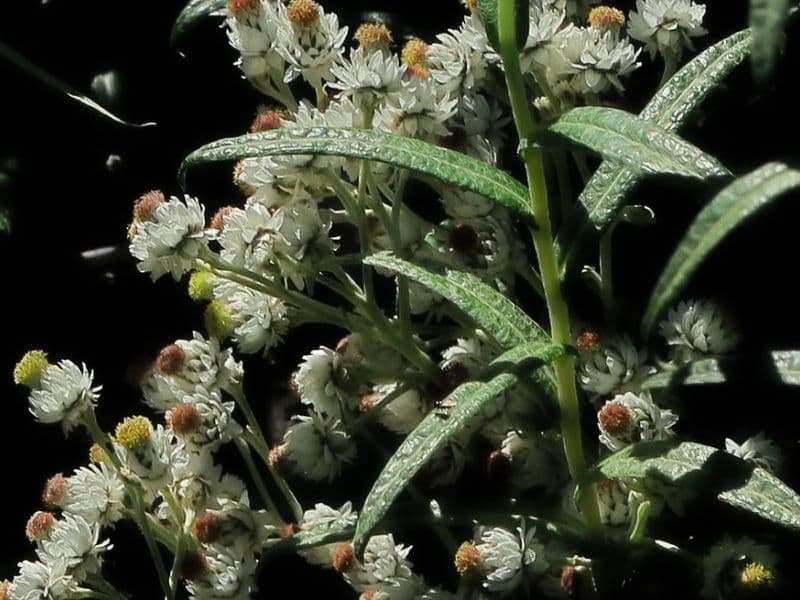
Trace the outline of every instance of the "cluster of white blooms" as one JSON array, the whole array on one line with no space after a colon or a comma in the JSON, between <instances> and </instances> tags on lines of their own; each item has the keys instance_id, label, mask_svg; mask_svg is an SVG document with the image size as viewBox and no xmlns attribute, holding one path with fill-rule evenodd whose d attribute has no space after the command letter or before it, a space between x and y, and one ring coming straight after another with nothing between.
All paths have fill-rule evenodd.
<instances>
[{"instance_id":1,"label":"cluster of white blooms","mask_svg":"<svg viewBox=\"0 0 800 600\"><path fill-rule=\"evenodd\" d=\"M782 461L782 454L780 450L774 442L766 437L764 432L762 431L755 435L746 439L743 443L738 444L733 440L729 438L725 438L725 451L737 457L750 462L769 471L776 471L779 467Z\"/></svg>"},{"instance_id":2,"label":"cluster of white blooms","mask_svg":"<svg viewBox=\"0 0 800 600\"><path fill-rule=\"evenodd\" d=\"M701 24L706 11L706 7L691 0L636 0L637 11L630 11L628 32L631 37L644 43L652 59L658 54L679 60L685 48L694 50L691 38L704 35L708 32Z\"/></svg>"},{"instance_id":3,"label":"cluster of white blooms","mask_svg":"<svg viewBox=\"0 0 800 600\"><path fill-rule=\"evenodd\" d=\"M711 302L700 300L680 301L677 307L669 310L666 321L661 323L660 332L666 340L672 351L672 360L677 363L687 362L701 357L725 354L735 349L739 339L738 335L726 321L719 307Z\"/></svg>"},{"instance_id":4,"label":"cluster of white blooms","mask_svg":"<svg viewBox=\"0 0 800 600\"><path fill-rule=\"evenodd\" d=\"M614 335L608 335L601 338L599 342L582 351L579 375L579 380L584 390L599 395L606 395L627 390L637 391L641 378L652 370L643 364L643 358L628 336Z\"/></svg>"},{"instance_id":5,"label":"cluster of white blooms","mask_svg":"<svg viewBox=\"0 0 800 600\"><path fill-rule=\"evenodd\" d=\"M631 444L639 441L667 439L673 435L672 428L678 421L678 417L669 410L659 408L653 401L649 394L644 392L639 395L630 392L626 392L608 400L598 413L598 426L600 430L599 441L611 451L617 451Z\"/></svg>"}]
</instances>

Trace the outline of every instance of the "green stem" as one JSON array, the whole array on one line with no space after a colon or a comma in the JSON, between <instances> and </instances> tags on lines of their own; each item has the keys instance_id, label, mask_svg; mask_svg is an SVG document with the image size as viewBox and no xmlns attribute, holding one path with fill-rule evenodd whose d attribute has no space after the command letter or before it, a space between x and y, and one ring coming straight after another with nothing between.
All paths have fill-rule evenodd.
<instances>
[{"instance_id":1,"label":"green stem","mask_svg":"<svg viewBox=\"0 0 800 600\"><path fill-rule=\"evenodd\" d=\"M268 491L265 483L253 460L251 450L247 443L239 436L234 441L241 454L246 466L263 501L267 509L277 518L281 518L280 512L271 497Z\"/></svg>"},{"instance_id":2,"label":"green stem","mask_svg":"<svg viewBox=\"0 0 800 600\"><path fill-rule=\"evenodd\" d=\"M571 335L568 309L562 294L552 232L543 162L542 149L534 146L525 150L523 155L532 208L536 221L536 227L531 230L538 260L548 310L552 339L558 344L571 345ZM574 357L565 356L553 362L560 409L561 433L570 474L580 488L580 509L589 532L597 536L602 536L602 526L593 486L586 483L588 472L583 453ZM515 123L521 140L532 140L536 127L529 104L520 65L515 32L515 0L498 0L498 23L502 60Z\"/></svg>"},{"instance_id":3,"label":"green stem","mask_svg":"<svg viewBox=\"0 0 800 600\"><path fill-rule=\"evenodd\" d=\"M650 501L645 501L638 507L634 526L630 534L630 541L634 543L638 543L645 539L646 528L651 509L651 505Z\"/></svg>"},{"instance_id":4,"label":"green stem","mask_svg":"<svg viewBox=\"0 0 800 600\"><path fill-rule=\"evenodd\" d=\"M601 237L599 245L599 266L601 299L604 311L607 326L613 329L615 324L616 314L614 303L613 273L612 268L612 238L615 225L613 223Z\"/></svg>"},{"instance_id":5,"label":"green stem","mask_svg":"<svg viewBox=\"0 0 800 600\"><path fill-rule=\"evenodd\" d=\"M133 492L133 503L138 522L153 562L155 566L158 578L164 597L170 600L176 600L172 591L168 575L158 548L155 543L148 518L144 507L144 503L140 487L135 483L128 488Z\"/></svg>"}]
</instances>

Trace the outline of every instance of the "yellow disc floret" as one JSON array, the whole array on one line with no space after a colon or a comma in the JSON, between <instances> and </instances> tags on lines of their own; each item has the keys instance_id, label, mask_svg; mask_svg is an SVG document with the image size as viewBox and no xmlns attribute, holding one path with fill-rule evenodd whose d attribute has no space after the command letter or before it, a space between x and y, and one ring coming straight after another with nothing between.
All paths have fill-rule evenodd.
<instances>
[{"instance_id":1,"label":"yellow disc floret","mask_svg":"<svg viewBox=\"0 0 800 600\"><path fill-rule=\"evenodd\" d=\"M224 304L216 300L209 303L204 314L204 322L209 335L220 340L230 335L234 329L234 325L230 309Z\"/></svg>"},{"instance_id":2,"label":"yellow disc floret","mask_svg":"<svg viewBox=\"0 0 800 600\"><path fill-rule=\"evenodd\" d=\"M207 271L194 271L190 277L188 285L188 293L191 299L196 302L211 300L213 299L213 292L216 276Z\"/></svg>"},{"instance_id":3,"label":"yellow disc floret","mask_svg":"<svg viewBox=\"0 0 800 600\"><path fill-rule=\"evenodd\" d=\"M10 594L11 582L6 579L1 581L0 582L0 600L7 600L10 598Z\"/></svg>"},{"instance_id":4,"label":"yellow disc floret","mask_svg":"<svg viewBox=\"0 0 800 600\"><path fill-rule=\"evenodd\" d=\"M14 382L32 388L37 388L40 383L41 377L49 365L46 353L41 350L33 350L26 353L15 366L13 373Z\"/></svg>"},{"instance_id":5,"label":"yellow disc floret","mask_svg":"<svg viewBox=\"0 0 800 600\"><path fill-rule=\"evenodd\" d=\"M385 24L379 23L364 23L359 26L354 35L354 39L367 51L382 50L387 50L394 41L391 30Z\"/></svg>"},{"instance_id":6,"label":"yellow disc floret","mask_svg":"<svg viewBox=\"0 0 800 600\"><path fill-rule=\"evenodd\" d=\"M620 9L602 5L592 9L589 14L589 23L593 28L604 30L616 28L620 28L624 25L626 21L624 13Z\"/></svg>"},{"instance_id":7,"label":"yellow disc floret","mask_svg":"<svg viewBox=\"0 0 800 600\"><path fill-rule=\"evenodd\" d=\"M292 0L287 7L287 16L289 21L294 25L300 27L310 27L314 25L318 22L320 16L321 8L319 4L313 0Z\"/></svg>"},{"instance_id":8,"label":"yellow disc floret","mask_svg":"<svg viewBox=\"0 0 800 600\"><path fill-rule=\"evenodd\" d=\"M110 462L110 458L107 452L103 447L96 443L93 443L89 450L89 458L90 462L97 464Z\"/></svg>"},{"instance_id":9,"label":"yellow disc floret","mask_svg":"<svg viewBox=\"0 0 800 600\"><path fill-rule=\"evenodd\" d=\"M137 451L146 447L150 441L152 429L152 424L148 418L143 416L126 417L115 429L115 439L125 448L132 451Z\"/></svg>"},{"instance_id":10,"label":"yellow disc floret","mask_svg":"<svg viewBox=\"0 0 800 600\"><path fill-rule=\"evenodd\" d=\"M756 562L750 562L744 568L741 574L740 579L742 587L749 591L762 591L767 590L773 587L775 582L775 575L772 570L760 563Z\"/></svg>"}]
</instances>

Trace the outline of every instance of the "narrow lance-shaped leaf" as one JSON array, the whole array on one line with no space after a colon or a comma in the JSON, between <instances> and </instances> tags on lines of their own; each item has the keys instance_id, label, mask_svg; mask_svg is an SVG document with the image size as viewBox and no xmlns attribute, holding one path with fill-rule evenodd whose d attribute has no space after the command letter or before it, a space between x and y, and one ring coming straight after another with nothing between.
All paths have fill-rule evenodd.
<instances>
[{"instance_id":1,"label":"narrow lance-shaped leaf","mask_svg":"<svg viewBox=\"0 0 800 600\"><path fill-rule=\"evenodd\" d=\"M173 45L177 44L184 34L198 22L211 16L221 16L225 15L226 0L191 0L180 12L173 25L170 40Z\"/></svg>"},{"instance_id":2,"label":"narrow lance-shaped leaf","mask_svg":"<svg viewBox=\"0 0 800 600\"><path fill-rule=\"evenodd\" d=\"M714 176L722 176L730 173L716 159L706 154L695 146L655 124L639 119L636 115L615 109L600 107L580 107L571 110L541 129L537 137L544 143L558 143L565 140L587 147L607 159L623 164L633 171L641 173L669 173L702 179Z\"/></svg>"},{"instance_id":3,"label":"narrow lance-shaped leaf","mask_svg":"<svg viewBox=\"0 0 800 600\"><path fill-rule=\"evenodd\" d=\"M794 350L772 351L766 357L763 365L752 357L747 357L747 368L743 370L742 365L735 356L726 358L709 358L692 362L678 369L661 372L645 380L642 385L647 389L671 388L684 385L694 385L717 384L736 381L744 378L772 383L778 383L788 385L800 385L800 351Z\"/></svg>"},{"instance_id":4,"label":"narrow lance-shaped leaf","mask_svg":"<svg viewBox=\"0 0 800 600\"><path fill-rule=\"evenodd\" d=\"M109 120L121 125L132 127L145 127L157 125L153 122L139 124L128 122L120 118L87 96L77 91L63 81L28 60L12 48L0 42L0 61L5 61L26 75L32 78L49 91L78 103Z\"/></svg>"},{"instance_id":5,"label":"narrow lance-shaped leaf","mask_svg":"<svg viewBox=\"0 0 800 600\"><path fill-rule=\"evenodd\" d=\"M640 114L639 119L653 122L670 131L676 130L719 82L727 76L749 54L751 46L751 35L748 29L734 34L705 50L676 73L655 95ZM557 246L561 264L562 276L587 241L592 238L596 231L602 231L612 222L628 194L639 180L640 175L620 164L610 161L604 161L582 191L578 204L568 217L558 234Z\"/></svg>"},{"instance_id":6,"label":"narrow lance-shaped leaf","mask_svg":"<svg viewBox=\"0 0 800 600\"><path fill-rule=\"evenodd\" d=\"M387 252L381 252L366 258L364 262L370 265L386 268L415 281L446 298L470 317L506 350L530 342L549 343L551 337L520 308L512 301L474 275L431 262L419 265L400 259ZM551 399L556 397L555 386L551 373L544 368L533 373L533 379Z\"/></svg>"},{"instance_id":7,"label":"narrow lance-shaped leaf","mask_svg":"<svg viewBox=\"0 0 800 600\"><path fill-rule=\"evenodd\" d=\"M712 493L721 501L750 512L783 526L794 529L800 529L800 496L777 478L762 468L757 467L719 449L691 442L641 442L628 447L603 460L595 470L599 478L624 478L631 477L645 480L650 479L695 491Z\"/></svg>"},{"instance_id":8,"label":"narrow lance-shaped leaf","mask_svg":"<svg viewBox=\"0 0 800 600\"><path fill-rule=\"evenodd\" d=\"M675 300L706 256L736 227L757 211L785 192L800 185L800 172L779 163L770 163L749 174L736 180L720 192L698 215L678 245L656 284L644 316L642 328L645 336L649 335L665 308Z\"/></svg>"},{"instance_id":9,"label":"narrow lance-shaped leaf","mask_svg":"<svg viewBox=\"0 0 800 600\"><path fill-rule=\"evenodd\" d=\"M372 130L337 128L287 128L217 140L198 149L185 158L178 173L185 187L185 172L191 167L210 162L233 161L248 157L300 154L320 154L378 161L414 171L486 196L522 215L532 219L526 187L506 173L480 160L418 140Z\"/></svg>"},{"instance_id":10,"label":"narrow lance-shaped leaf","mask_svg":"<svg viewBox=\"0 0 800 600\"><path fill-rule=\"evenodd\" d=\"M467 425L489 401L518 381L519 376L563 356L567 352L564 346L550 344L532 343L515 348L503 354L490 364L484 377L485 381L470 381L459 386L410 433L382 470L368 495L357 524L353 543L357 554L360 555L371 533L387 512L392 503L416 473L447 440Z\"/></svg>"},{"instance_id":11,"label":"narrow lance-shaped leaf","mask_svg":"<svg viewBox=\"0 0 800 600\"><path fill-rule=\"evenodd\" d=\"M753 46L751 60L755 77L758 81L763 83L773 75L778 55L784 45L784 33L790 6L790 0L750 0L749 21L753 37Z\"/></svg>"}]
</instances>

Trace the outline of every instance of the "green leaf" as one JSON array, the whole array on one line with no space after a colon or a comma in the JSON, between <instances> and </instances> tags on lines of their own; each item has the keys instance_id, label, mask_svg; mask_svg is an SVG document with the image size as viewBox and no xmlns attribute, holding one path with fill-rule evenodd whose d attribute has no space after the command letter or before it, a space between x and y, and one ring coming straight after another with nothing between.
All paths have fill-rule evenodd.
<instances>
[{"instance_id":1,"label":"green leaf","mask_svg":"<svg viewBox=\"0 0 800 600\"><path fill-rule=\"evenodd\" d=\"M109 120L121 125L132 127L142 127L155 126L153 122L138 124L128 122L115 115L87 96L77 91L64 82L28 60L12 48L0 42L0 61L4 61L14 67L25 75L33 79L50 92L78 103Z\"/></svg>"},{"instance_id":2,"label":"green leaf","mask_svg":"<svg viewBox=\"0 0 800 600\"><path fill-rule=\"evenodd\" d=\"M520 375L549 363L565 354L565 347L553 344L530 343L515 348L503 354L490 364L480 381L470 381L459 386L411 432L387 463L369 493L357 524L353 543L357 554L360 555L371 533L387 512L392 503L416 473L445 442L467 425L480 411L484 405L518 381Z\"/></svg>"},{"instance_id":3,"label":"green leaf","mask_svg":"<svg viewBox=\"0 0 800 600\"><path fill-rule=\"evenodd\" d=\"M800 529L800 496L770 473L721 450L692 442L663 441L659 442L641 442L628 447L603 460L596 468L596 474L603 478L615 478L630 477L642 479L653 479L695 492L712 494L725 503L748 511L783 526L794 529Z\"/></svg>"},{"instance_id":4,"label":"green leaf","mask_svg":"<svg viewBox=\"0 0 800 600\"><path fill-rule=\"evenodd\" d=\"M420 173L489 197L522 215L532 219L532 212L529 206L527 190L522 184L506 173L480 160L418 140L371 130L336 128L287 128L217 140L198 149L185 158L178 173L185 188L186 171L196 165L212 162L237 160L248 157L300 154L320 154L379 161Z\"/></svg>"},{"instance_id":5,"label":"green leaf","mask_svg":"<svg viewBox=\"0 0 800 600\"><path fill-rule=\"evenodd\" d=\"M534 342L545 344L551 341L549 334L534 321L511 300L470 273L461 271L436 263L428 262L420 266L396 257L388 252L381 252L368 257L363 261L367 264L386 268L413 280L444 297L463 311L499 343L505 351L523 344ZM555 383L549 370L542 369L533 372L533 380L550 398L556 398Z\"/></svg>"},{"instance_id":6,"label":"green leaf","mask_svg":"<svg viewBox=\"0 0 800 600\"><path fill-rule=\"evenodd\" d=\"M675 131L718 84L723 79L750 53L751 37L749 30L743 30L728 37L701 53L676 73L655 95L639 115L640 119L652 122L669 131ZM580 196L579 203L567 219L558 236L557 243L563 274L579 253L580 249L598 232L602 232L613 220L628 194L640 178L638 174L622 165L611 161L604 161L587 184Z\"/></svg>"},{"instance_id":7,"label":"green leaf","mask_svg":"<svg viewBox=\"0 0 800 600\"><path fill-rule=\"evenodd\" d=\"M222 16L226 14L226 0L191 0L181 11L175 21L171 32L170 41L173 46L177 44L186 32L200 21L210 16Z\"/></svg>"},{"instance_id":8,"label":"green leaf","mask_svg":"<svg viewBox=\"0 0 800 600\"><path fill-rule=\"evenodd\" d=\"M288 538L271 542L264 546L262 554L264 558L276 556L296 554L297 551L308 550L320 546L333 543L349 541L352 537L355 529L353 525L335 522L325 527L318 527L308 530L301 530Z\"/></svg>"},{"instance_id":9,"label":"green leaf","mask_svg":"<svg viewBox=\"0 0 800 600\"><path fill-rule=\"evenodd\" d=\"M749 174L736 180L720 192L698 215L678 245L655 286L643 319L643 332L647 336L652 330L665 308L675 300L705 257L736 227L760 209L785 192L800 185L800 172L779 163L770 163Z\"/></svg>"},{"instance_id":10,"label":"green leaf","mask_svg":"<svg viewBox=\"0 0 800 600\"><path fill-rule=\"evenodd\" d=\"M9 208L0 204L0 233L9 233L11 230L11 212Z\"/></svg>"},{"instance_id":11,"label":"green leaf","mask_svg":"<svg viewBox=\"0 0 800 600\"><path fill-rule=\"evenodd\" d=\"M716 159L706 154L693 145L655 124L643 120L628 112L604 107L579 107L569 111L543 128L537 137L545 142L557 142L562 139L587 147L606 159L621 163L636 173L649 174L668 173L701 179L714 176L723 176L730 173Z\"/></svg>"},{"instance_id":12,"label":"green leaf","mask_svg":"<svg viewBox=\"0 0 800 600\"><path fill-rule=\"evenodd\" d=\"M755 78L761 83L766 82L774 73L777 56L781 51L784 44L784 32L789 12L790 0L750 0L749 23L752 30L753 44L751 61Z\"/></svg>"},{"instance_id":13,"label":"green leaf","mask_svg":"<svg viewBox=\"0 0 800 600\"><path fill-rule=\"evenodd\" d=\"M774 351L767 355L764 365L747 356L747 368L743 370L743 364L734 357L704 359L692 362L678 369L661 372L643 381L643 388L650 389L672 388L684 385L698 385L726 383L744 379L791 385L800 385L800 351L787 350L785 351Z\"/></svg>"}]
</instances>

